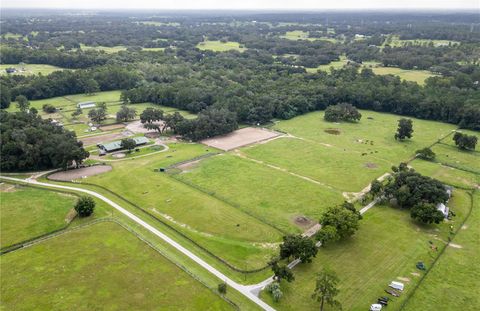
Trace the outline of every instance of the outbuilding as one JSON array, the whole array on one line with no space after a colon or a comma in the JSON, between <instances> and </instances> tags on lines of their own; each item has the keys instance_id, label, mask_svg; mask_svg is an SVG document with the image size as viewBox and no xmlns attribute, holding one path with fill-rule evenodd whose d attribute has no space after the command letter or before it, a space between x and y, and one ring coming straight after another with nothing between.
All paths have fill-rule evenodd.
<instances>
[{"instance_id":1,"label":"outbuilding","mask_svg":"<svg viewBox=\"0 0 480 311\"><path fill-rule=\"evenodd\" d=\"M105 152L111 152L115 151L120 150L122 149L121 144L121 140L117 141L103 144L98 144L97 147ZM148 143L149 141L146 137L140 136L142 137L136 137L132 138L135 142L137 147L138 146L143 145Z\"/></svg>"},{"instance_id":2,"label":"outbuilding","mask_svg":"<svg viewBox=\"0 0 480 311\"><path fill-rule=\"evenodd\" d=\"M397 290L403 291L404 289L404 284L400 282L393 281L389 284L389 288L390 287Z\"/></svg>"},{"instance_id":3,"label":"outbuilding","mask_svg":"<svg viewBox=\"0 0 480 311\"><path fill-rule=\"evenodd\" d=\"M436 209L441 212L442 212L442 213L446 219L447 218L448 218L449 213L449 209L445 204L441 203L439 203L438 205L437 203Z\"/></svg>"},{"instance_id":4,"label":"outbuilding","mask_svg":"<svg viewBox=\"0 0 480 311\"><path fill-rule=\"evenodd\" d=\"M77 108L83 109L87 108L91 108L96 107L96 103L92 101L85 101L87 102L82 102L77 104Z\"/></svg>"}]
</instances>

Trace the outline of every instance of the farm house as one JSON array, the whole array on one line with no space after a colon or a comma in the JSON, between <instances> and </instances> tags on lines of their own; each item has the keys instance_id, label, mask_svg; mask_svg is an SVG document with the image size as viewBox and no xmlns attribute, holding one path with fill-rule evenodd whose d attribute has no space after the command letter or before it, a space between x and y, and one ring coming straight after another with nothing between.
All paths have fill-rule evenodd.
<instances>
[{"instance_id":1,"label":"farm house","mask_svg":"<svg viewBox=\"0 0 480 311\"><path fill-rule=\"evenodd\" d=\"M87 102L82 102L77 104L77 108L81 108L82 109L87 108L91 108L96 107L96 103L92 101L85 101Z\"/></svg>"}]
</instances>

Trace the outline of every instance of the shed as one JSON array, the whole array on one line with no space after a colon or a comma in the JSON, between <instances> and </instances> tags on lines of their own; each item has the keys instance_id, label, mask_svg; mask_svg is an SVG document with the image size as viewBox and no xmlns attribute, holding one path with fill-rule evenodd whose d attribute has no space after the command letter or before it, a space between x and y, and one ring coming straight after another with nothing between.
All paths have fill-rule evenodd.
<instances>
[{"instance_id":1,"label":"shed","mask_svg":"<svg viewBox=\"0 0 480 311\"><path fill-rule=\"evenodd\" d=\"M397 290L403 291L404 289L404 284L400 282L393 281L389 284L389 288L390 287Z\"/></svg>"},{"instance_id":2,"label":"shed","mask_svg":"<svg viewBox=\"0 0 480 311\"><path fill-rule=\"evenodd\" d=\"M438 205L437 203L436 209L440 211L445 216L443 217L448 218L449 210L449 209L445 204L441 203L439 203Z\"/></svg>"},{"instance_id":3,"label":"shed","mask_svg":"<svg viewBox=\"0 0 480 311\"><path fill-rule=\"evenodd\" d=\"M96 107L96 103L92 101L85 101L87 102L82 102L77 104L77 108L81 108L82 109L87 108L91 108Z\"/></svg>"}]
</instances>

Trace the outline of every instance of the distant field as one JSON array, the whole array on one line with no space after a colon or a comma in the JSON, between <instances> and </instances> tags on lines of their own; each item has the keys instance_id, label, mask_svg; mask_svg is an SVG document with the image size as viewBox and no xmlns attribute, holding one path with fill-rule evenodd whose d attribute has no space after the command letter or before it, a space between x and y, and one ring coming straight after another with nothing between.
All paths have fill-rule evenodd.
<instances>
[{"instance_id":1,"label":"distant field","mask_svg":"<svg viewBox=\"0 0 480 311\"><path fill-rule=\"evenodd\" d=\"M60 67L50 65L42 64L26 64L21 66L18 64L0 64L0 75L8 75L5 70L12 67L19 70L11 75L31 75L38 74L47 75L55 71L68 70Z\"/></svg>"},{"instance_id":2,"label":"distant field","mask_svg":"<svg viewBox=\"0 0 480 311\"><path fill-rule=\"evenodd\" d=\"M423 261L429 269L434 257L439 254L429 248L429 240L441 249L448 238L449 225L458 226L468 211L469 197L465 192L459 190L455 192L450 205L458 215L451 222L438 225L425 226L412 221L407 211L384 206L376 206L365 214L358 231L351 239L321 248L312 263L297 266L293 271L295 276L295 281L291 283L282 282L282 290L285 296L277 303L273 302L269 294L262 292L260 296L278 310L319 310L319 304L310 298L315 286L315 275L325 267L332 269L337 273L340 280L338 299L342 304L344 310L368 310L369 306L380 296L389 296L384 291L392 279L405 283L405 290L400 298L392 298L387 310L399 310L399 306L418 281L423 272L415 268L415 264L419 261ZM428 310L422 308L414 310Z\"/></svg>"},{"instance_id":3,"label":"distant field","mask_svg":"<svg viewBox=\"0 0 480 311\"><path fill-rule=\"evenodd\" d=\"M182 183L165 174L154 170L217 150L197 144L179 143L170 143L168 151L153 155L128 161L112 162L113 170L108 173L88 178L84 181L104 186L134 202L163 219L212 252L243 269L249 269L263 267L270 257L275 249L276 244L281 238L281 233L270 226L221 201Z\"/></svg>"},{"instance_id":4,"label":"distant field","mask_svg":"<svg viewBox=\"0 0 480 311\"><path fill-rule=\"evenodd\" d=\"M5 39L19 39L23 38L23 35L9 32L2 35Z\"/></svg>"},{"instance_id":5,"label":"distant field","mask_svg":"<svg viewBox=\"0 0 480 311\"><path fill-rule=\"evenodd\" d=\"M308 32L297 30L294 31L288 31L284 34L286 35L281 35L280 38L282 38L292 40L301 40L318 41L316 40L324 41L328 41L334 43L340 42L337 39L328 37L318 37L320 38L313 37L309 37L309 32Z\"/></svg>"},{"instance_id":6,"label":"distant field","mask_svg":"<svg viewBox=\"0 0 480 311\"><path fill-rule=\"evenodd\" d=\"M218 41L214 41L206 40L208 41L201 42L196 46L198 49L203 50L210 50L218 52L225 52L230 50L234 50L242 52L246 50L247 49L240 44L241 43L231 41L223 43L224 42Z\"/></svg>"},{"instance_id":7,"label":"distant field","mask_svg":"<svg viewBox=\"0 0 480 311\"><path fill-rule=\"evenodd\" d=\"M64 227L67 223L65 219L69 211L73 209L77 198L74 196L45 190L41 190L33 188L15 186L12 184L2 184L0 211L0 247L6 247L53 231Z\"/></svg>"},{"instance_id":8,"label":"distant field","mask_svg":"<svg viewBox=\"0 0 480 311\"><path fill-rule=\"evenodd\" d=\"M288 232L301 232L306 229L295 224L295 218L299 216L306 216L316 223L326 207L342 203L344 199L339 192L304 180L288 174L237 156L227 154L206 159L186 169L181 173L173 176L178 179L191 183L218 197L224 198L236 205L242 210L266 223L270 223Z\"/></svg>"},{"instance_id":9,"label":"distant field","mask_svg":"<svg viewBox=\"0 0 480 311\"><path fill-rule=\"evenodd\" d=\"M431 44L436 47L442 46L455 45L460 44L460 42L459 41L449 40L444 40L422 39L406 40L402 40L397 36L389 36L385 42L384 45L389 45L393 47L399 47L407 45L411 45L428 46Z\"/></svg>"},{"instance_id":10,"label":"distant field","mask_svg":"<svg viewBox=\"0 0 480 311\"><path fill-rule=\"evenodd\" d=\"M416 170L422 174L432 177L446 183L456 186L472 188L480 186L480 175L458 170L438 163L432 162L416 159L410 165Z\"/></svg>"},{"instance_id":11,"label":"distant field","mask_svg":"<svg viewBox=\"0 0 480 311\"><path fill-rule=\"evenodd\" d=\"M407 70L399 68L391 67L373 67L372 69L375 74L380 75L385 75L390 74L399 76L403 80L411 81L416 82L421 85L423 85L426 79L430 77L436 76L436 75L426 70Z\"/></svg>"},{"instance_id":12,"label":"distant field","mask_svg":"<svg viewBox=\"0 0 480 311\"><path fill-rule=\"evenodd\" d=\"M480 195L478 190L474 196L474 206L470 217L452 242L458 247L449 247L436 264L412 297L406 305L405 311L424 310L428 310L432 305L442 306L442 310L469 310L473 311L477 310L480 305L480 298L475 289L480 288L480 259L478 247L480 232Z\"/></svg>"},{"instance_id":13,"label":"distant field","mask_svg":"<svg viewBox=\"0 0 480 311\"><path fill-rule=\"evenodd\" d=\"M139 23L147 25L158 26L180 26L180 23L174 22L167 22L149 21L141 21L137 23Z\"/></svg>"},{"instance_id":14,"label":"distant field","mask_svg":"<svg viewBox=\"0 0 480 311\"><path fill-rule=\"evenodd\" d=\"M33 246L1 256L2 266L2 306L7 310L30 310L34 309L53 310L69 309L74 305L76 310L93 310L97 305L106 310L156 309L160 306L168 306L168 310L228 310L232 308L228 303L195 280L132 234L115 223L101 223L71 232Z\"/></svg>"},{"instance_id":15,"label":"distant field","mask_svg":"<svg viewBox=\"0 0 480 311\"><path fill-rule=\"evenodd\" d=\"M103 51L108 54L115 53L122 51L124 51L128 48L125 46L115 46L111 47L103 46L89 46L82 44L80 45L82 50L92 50Z\"/></svg>"},{"instance_id":16,"label":"distant field","mask_svg":"<svg viewBox=\"0 0 480 311\"><path fill-rule=\"evenodd\" d=\"M291 134L297 138L282 138L267 143L241 149L247 156L288 170L295 173L315 179L340 191L356 192L361 190L375 178L389 172L391 166L410 159L417 150L430 145L453 130L456 126L443 123L413 119L414 128L413 139L401 142L395 140L394 136L400 116L362 110L362 120L357 123L344 122L340 123L326 122L323 118L323 112L314 112L291 119L276 123L272 128ZM332 130L339 135L331 134Z\"/></svg>"}]
</instances>

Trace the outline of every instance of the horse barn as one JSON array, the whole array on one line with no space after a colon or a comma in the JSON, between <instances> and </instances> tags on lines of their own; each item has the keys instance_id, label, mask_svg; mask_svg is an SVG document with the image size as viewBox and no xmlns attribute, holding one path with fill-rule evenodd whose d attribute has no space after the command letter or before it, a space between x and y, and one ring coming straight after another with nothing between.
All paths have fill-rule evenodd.
<instances>
[{"instance_id":1,"label":"horse barn","mask_svg":"<svg viewBox=\"0 0 480 311\"><path fill-rule=\"evenodd\" d=\"M87 108L91 108L96 107L96 103L92 101L88 101L84 102L81 102L77 104L77 108L83 109Z\"/></svg>"},{"instance_id":2,"label":"horse barn","mask_svg":"<svg viewBox=\"0 0 480 311\"><path fill-rule=\"evenodd\" d=\"M100 154L104 154L110 152L117 151L122 149L121 144L121 140L103 144L97 144L97 146L100 150ZM140 136L142 137L135 137L131 138L135 141L136 146L144 145L148 143L149 141L146 137Z\"/></svg>"}]
</instances>

